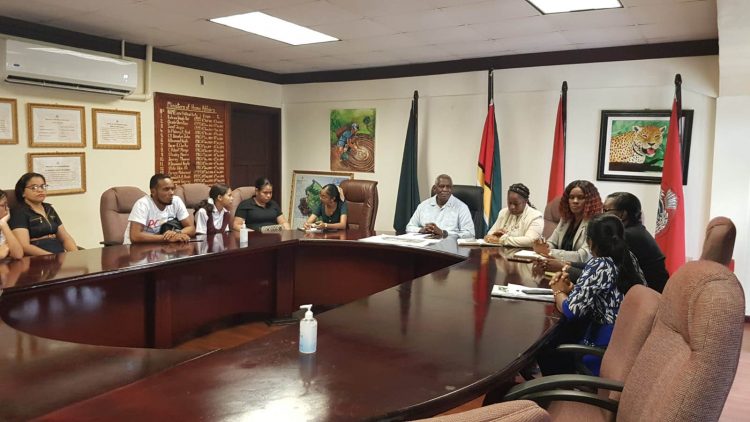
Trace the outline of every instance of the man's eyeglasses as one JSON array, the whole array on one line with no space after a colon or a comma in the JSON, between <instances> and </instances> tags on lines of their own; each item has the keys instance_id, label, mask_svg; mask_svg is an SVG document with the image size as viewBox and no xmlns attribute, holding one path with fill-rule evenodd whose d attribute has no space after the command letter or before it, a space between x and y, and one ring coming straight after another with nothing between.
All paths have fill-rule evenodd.
<instances>
[{"instance_id":1,"label":"man's eyeglasses","mask_svg":"<svg viewBox=\"0 0 750 422\"><path fill-rule=\"evenodd\" d=\"M37 191L45 191L48 189L49 185L45 184L43 185L31 185L24 187L27 189L29 189L36 192Z\"/></svg>"},{"instance_id":2,"label":"man's eyeglasses","mask_svg":"<svg viewBox=\"0 0 750 422\"><path fill-rule=\"evenodd\" d=\"M620 211L618 209L612 208L603 208L603 212L605 213L614 212Z\"/></svg>"}]
</instances>

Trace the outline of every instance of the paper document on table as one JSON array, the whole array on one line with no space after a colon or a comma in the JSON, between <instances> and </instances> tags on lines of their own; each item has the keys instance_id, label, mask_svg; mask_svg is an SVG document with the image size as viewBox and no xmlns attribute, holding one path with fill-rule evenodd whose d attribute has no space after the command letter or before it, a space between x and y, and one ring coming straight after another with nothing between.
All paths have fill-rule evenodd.
<instances>
[{"instance_id":1,"label":"paper document on table","mask_svg":"<svg viewBox=\"0 0 750 422\"><path fill-rule=\"evenodd\" d=\"M537 253L532 250L520 250L514 254L515 257L533 259L544 258L543 256Z\"/></svg>"},{"instance_id":2,"label":"paper document on table","mask_svg":"<svg viewBox=\"0 0 750 422\"><path fill-rule=\"evenodd\" d=\"M457 246L472 246L495 247L500 247L501 245L496 243L492 243L488 242L483 239L457 239Z\"/></svg>"},{"instance_id":3,"label":"paper document on table","mask_svg":"<svg viewBox=\"0 0 750 422\"><path fill-rule=\"evenodd\" d=\"M392 244L401 246L424 247L438 242L442 239L435 239L427 238L426 235L420 234L409 234L398 236L390 235L378 235L360 239L360 241L376 243Z\"/></svg>"},{"instance_id":4,"label":"paper document on table","mask_svg":"<svg viewBox=\"0 0 750 422\"><path fill-rule=\"evenodd\" d=\"M531 288L524 286L510 283L506 286L498 285L493 286L493 289L491 293L492 296L517 299L550 302L554 302L554 297L551 289L537 288Z\"/></svg>"}]
</instances>

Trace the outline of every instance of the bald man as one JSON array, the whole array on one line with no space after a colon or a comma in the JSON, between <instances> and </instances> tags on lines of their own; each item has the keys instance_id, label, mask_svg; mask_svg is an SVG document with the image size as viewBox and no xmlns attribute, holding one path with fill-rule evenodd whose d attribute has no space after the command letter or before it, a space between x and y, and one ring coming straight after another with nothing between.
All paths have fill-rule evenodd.
<instances>
[{"instance_id":1,"label":"bald man","mask_svg":"<svg viewBox=\"0 0 750 422\"><path fill-rule=\"evenodd\" d=\"M450 176L441 173L435 180L434 189L435 195L420 203L406 227L406 233L429 233L440 237L455 236L462 238L471 238L475 237L474 224L468 206L452 195L452 180Z\"/></svg>"}]
</instances>

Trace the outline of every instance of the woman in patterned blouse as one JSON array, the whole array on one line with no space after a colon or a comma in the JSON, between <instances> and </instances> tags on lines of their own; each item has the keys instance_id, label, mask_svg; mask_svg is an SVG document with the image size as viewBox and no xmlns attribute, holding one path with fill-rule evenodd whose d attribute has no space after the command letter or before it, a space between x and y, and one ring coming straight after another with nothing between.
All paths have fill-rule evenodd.
<instances>
[{"instance_id":1,"label":"woman in patterned blouse","mask_svg":"<svg viewBox=\"0 0 750 422\"><path fill-rule=\"evenodd\" d=\"M587 242L593 256L587 262L582 274L575 285L570 282L564 270L555 275L549 283L554 295L556 308L566 316L566 321L563 331L564 342L575 342L604 348L608 345L619 309L625 293L635 284L645 284L644 278L636 259L629 250L624 239L624 228L621 221L615 215L603 214L592 218L587 229ZM599 358L588 355L583 358L584 363L593 373L598 375L600 362ZM557 364L561 364L564 358L556 356ZM547 372L560 373L555 370Z\"/></svg>"}]
</instances>

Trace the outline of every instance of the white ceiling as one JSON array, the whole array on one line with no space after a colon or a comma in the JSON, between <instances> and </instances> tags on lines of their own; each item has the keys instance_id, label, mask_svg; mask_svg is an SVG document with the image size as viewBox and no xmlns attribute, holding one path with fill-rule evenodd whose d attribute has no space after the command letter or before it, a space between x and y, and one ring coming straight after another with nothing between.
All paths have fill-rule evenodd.
<instances>
[{"instance_id":1,"label":"white ceiling","mask_svg":"<svg viewBox=\"0 0 750 422\"><path fill-rule=\"evenodd\" d=\"M516 54L718 38L716 0L621 0L625 8L551 15L542 15L524 0L0 0L0 15L93 35L151 45L163 49L279 73L291 73L398 65ZM293 46L206 21L212 18L252 11L260 11L337 37L342 41L312 45Z\"/></svg>"}]
</instances>

